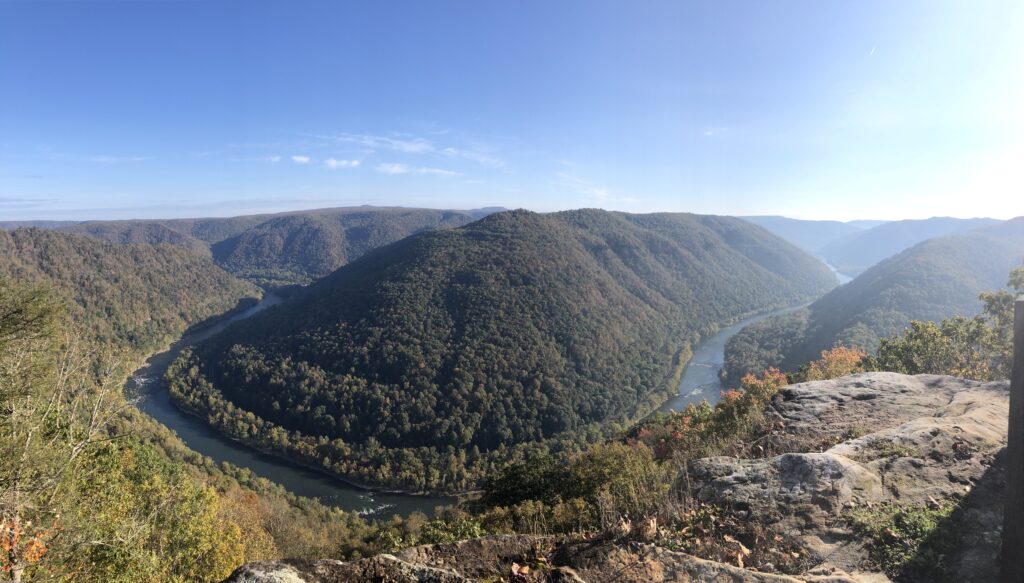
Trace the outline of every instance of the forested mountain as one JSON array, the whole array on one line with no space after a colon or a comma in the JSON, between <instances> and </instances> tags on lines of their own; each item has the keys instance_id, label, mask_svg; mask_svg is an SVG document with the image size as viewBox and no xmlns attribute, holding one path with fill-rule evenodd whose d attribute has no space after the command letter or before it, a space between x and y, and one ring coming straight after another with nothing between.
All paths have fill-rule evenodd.
<instances>
[{"instance_id":1,"label":"forested mountain","mask_svg":"<svg viewBox=\"0 0 1024 583\"><path fill-rule=\"evenodd\" d=\"M191 230L172 227L157 221L91 221L87 222L59 226L60 231L91 236L112 243L170 244L185 248L201 255L210 256L209 244L186 233Z\"/></svg>"},{"instance_id":2,"label":"forested mountain","mask_svg":"<svg viewBox=\"0 0 1024 583\"><path fill-rule=\"evenodd\" d=\"M1010 270L1024 263L1024 217L968 231L961 234L929 239L869 269L847 284L833 290L800 312L765 320L746 328L729 341L726 351L727 377L735 382L745 373L775 365L789 371L817 357L819 352L838 343L874 351L880 339L901 330L912 320L937 321L953 315L975 315L981 310L979 293L1004 287Z\"/></svg>"},{"instance_id":3,"label":"forested mountain","mask_svg":"<svg viewBox=\"0 0 1024 583\"><path fill-rule=\"evenodd\" d=\"M89 235L112 242L122 242L128 240L133 242L156 243L167 242L165 232L173 232L190 246L193 240L209 245L238 234L278 215L274 214L257 214L231 217L190 218L176 219L93 220L60 225L56 227L61 230ZM147 234L155 235L155 240L144 240Z\"/></svg>"},{"instance_id":4,"label":"forested mountain","mask_svg":"<svg viewBox=\"0 0 1024 583\"><path fill-rule=\"evenodd\" d=\"M316 464L352 479L409 488L461 489L473 486L495 464L528 447L577 442L583 435L598 436L613 422L624 422L650 410L672 391L691 342L744 314L809 300L835 285L835 279L820 262L763 229L735 218L681 214L632 215L590 209L543 215L524 211L499 213L463 227L413 236L372 252L306 288L281 305L235 325L180 358L168 374L175 399L229 434Z\"/></svg>"},{"instance_id":5,"label":"forested mountain","mask_svg":"<svg viewBox=\"0 0 1024 583\"><path fill-rule=\"evenodd\" d=\"M81 236L34 229L21 229L0 236L0 576L12 581L75 581L92 582L221 581L241 562L280 556L299 557L343 556L383 551L376 542L382 529L356 515L295 496L249 470L215 462L187 448L174 433L128 403L123 390L126 376L164 339L232 306L236 301L259 290L186 251L168 246L116 245ZM416 521L390 520L387 527L405 535L419 532Z\"/></svg>"},{"instance_id":6,"label":"forested mountain","mask_svg":"<svg viewBox=\"0 0 1024 583\"><path fill-rule=\"evenodd\" d=\"M124 220L75 222L63 221L39 221L0 223L0 227L36 226L87 235L115 243L173 244L208 257L212 255L216 262L231 273L262 285L303 284L327 274L369 250L421 231L460 226L503 209L492 207L466 211L362 206L310 210L220 218Z\"/></svg>"},{"instance_id":7,"label":"forested mountain","mask_svg":"<svg viewBox=\"0 0 1024 583\"><path fill-rule=\"evenodd\" d=\"M212 245L213 258L227 270L241 277L263 284L307 283L328 273L371 250L416 233L439 228L460 226L474 220L474 216L466 212L423 209L349 209L339 212L311 212L274 218Z\"/></svg>"},{"instance_id":8,"label":"forested mountain","mask_svg":"<svg viewBox=\"0 0 1024 583\"><path fill-rule=\"evenodd\" d=\"M51 283L67 301L72 317L81 323L93 339L143 352L155 349L193 324L231 309L244 299L259 297L259 290L227 273L209 260L179 247L169 245L111 244L90 237L35 228L0 231L0 276L18 282L45 281Z\"/></svg>"},{"instance_id":9,"label":"forested mountain","mask_svg":"<svg viewBox=\"0 0 1024 583\"><path fill-rule=\"evenodd\" d=\"M78 221L42 220L26 220L22 221L0 221L0 229L7 230L12 230L20 228L27 228L34 227L52 229L78 224Z\"/></svg>"},{"instance_id":10,"label":"forested mountain","mask_svg":"<svg viewBox=\"0 0 1024 583\"><path fill-rule=\"evenodd\" d=\"M888 222L872 228L849 234L823 246L816 252L841 272L852 277L883 260L928 239L967 231L980 227L997 223L995 219L980 218L976 219L961 219L946 217L936 217L922 220L907 220Z\"/></svg>"},{"instance_id":11,"label":"forested mountain","mask_svg":"<svg viewBox=\"0 0 1024 583\"><path fill-rule=\"evenodd\" d=\"M802 220L779 216L744 216L743 219L763 227L777 235L810 253L815 254L824 246L843 237L864 231L864 227L845 222L824 220Z\"/></svg>"}]
</instances>

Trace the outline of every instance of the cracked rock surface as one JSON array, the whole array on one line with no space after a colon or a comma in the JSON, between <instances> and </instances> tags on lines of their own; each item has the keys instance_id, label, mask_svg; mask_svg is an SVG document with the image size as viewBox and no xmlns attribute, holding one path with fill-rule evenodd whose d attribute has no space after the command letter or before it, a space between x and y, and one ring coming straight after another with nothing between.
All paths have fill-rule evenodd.
<instances>
[{"instance_id":1,"label":"cracked rock surface","mask_svg":"<svg viewBox=\"0 0 1024 583\"><path fill-rule=\"evenodd\" d=\"M770 412L784 436L775 442L783 449L808 449L818 445L816 451L795 451L761 459L718 457L695 460L688 469L697 497L750 512L753 517L796 539L819 561L846 569L856 569L867 556L843 517L846 510L886 504L926 506L964 498L967 513L992 519L998 505L999 471L992 465L1006 442L1009 382L984 383L945 376L864 373L833 380L804 383L783 388L773 401ZM959 526L978 543L958 554L952 567L966 580L988 581L989 571L979 572L978 566L998 552L999 519L983 525L981 520ZM988 493L971 494L979 486Z\"/></svg>"},{"instance_id":2,"label":"cracked rock surface","mask_svg":"<svg viewBox=\"0 0 1024 583\"><path fill-rule=\"evenodd\" d=\"M499 535L452 543L413 547L392 555L381 555L348 563L337 561L274 561L250 563L236 570L224 583L358 583L367 582L408 583L447 583L479 581L502 581L569 583L614 581L618 583L707 582L752 583L867 583L873 579L854 578L840 571L797 578L752 571L645 544L587 540L568 540L545 536L517 535ZM517 576L511 576L513 565L534 565L532 570Z\"/></svg>"},{"instance_id":3,"label":"cracked rock surface","mask_svg":"<svg viewBox=\"0 0 1024 583\"><path fill-rule=\"evenodd\" d=\"M800 578L757 572L646 544L567 537L503 535L445 544L426 545L355 561L271 561L246 564L231 574L228 583L334 583L338 582L449 583L481 580L579 582L615 581L619 583L712 581L736 583L861 582L888 581L884 575L863 571L868 553L845 519L848 510L890 504L921 507L959 499L962 510L954 523L943 526L957 532L963 544L947 561L955 581L996 581L1005 476L998 460L1007 438L1008 382L983 383L943 376L864 373L834 380L805 383L782 388L768 410L776 428L770 450L781 453L760 459L716 457L692 461L687 472L694 496L733 508L798 542L817 565ZM513 566L531 566L529 572L513 572Z\"/></svg>"}]
</instances>

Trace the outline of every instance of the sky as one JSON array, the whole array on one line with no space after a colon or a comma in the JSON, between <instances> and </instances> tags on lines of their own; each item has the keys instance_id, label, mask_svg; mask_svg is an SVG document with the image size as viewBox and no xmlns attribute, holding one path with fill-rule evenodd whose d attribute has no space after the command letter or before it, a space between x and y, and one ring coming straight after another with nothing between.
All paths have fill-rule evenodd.
<instances>
[{"instance_id":1,"label":"sky","mask_svg":"<svg viewBox=\"0 0 1024 583\"><path fill-rule=\"evenodd\" d=\"M361 204L456 208L499 206L547 211L588 206L635 212L675 211L739 215L776 214L809 219L892 219L940 216L1008 218L1024 214L1024 2L1009 0L602 1L409 0L405 1L0 0L0 220L136 218L214 216Z\"/></svg>"}]
</instances>

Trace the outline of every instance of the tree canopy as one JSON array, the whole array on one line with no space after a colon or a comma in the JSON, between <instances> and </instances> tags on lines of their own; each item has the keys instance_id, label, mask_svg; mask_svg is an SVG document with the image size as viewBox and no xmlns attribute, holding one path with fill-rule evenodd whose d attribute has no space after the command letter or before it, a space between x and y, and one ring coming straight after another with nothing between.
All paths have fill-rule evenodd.
<instances>
[{"instance_id":1,"label":"tree canopy","mask_svg":"<svg viewBox=\"0 0 1024 583\"><path fill-rule=\"evenodd\" d=\"M791 371L835 345L853 346L872 353L879 348L881 339L903 330L913 320L936 322L956 315L969 319L983 310L979 294L1002 286L1009 271L1020 265L1024 254L1024 219L1015 219L966 233L932 239L919 244L871 268L852 281L831 291L802 311L767 319L745 328L728 342L726 349L726 377L734 382L746 374L772 366Z\"/></svg>"},{"instance_id":2,"label":"tree canopy","mask_svg":"<svg viewBox=\"0 0 1024 583\"><path fill-rule=\"evenodd\" d=\"M835 280L822 263L762 229L737 219L683 214L636 215L586 210L543 215L522 211L496 214L461 228L417 235L370 253L298 293L282 305L237 324L179 359L169 372L173 397L233 436L301 458L352 479L409 488L460 489L471 487L494 463L535 444L564 444L602 435L610 423L624 423L652 409L674 389L683 351L699 338L744 315L805 300L833 286Z\"/></svg>"}]
</instances>

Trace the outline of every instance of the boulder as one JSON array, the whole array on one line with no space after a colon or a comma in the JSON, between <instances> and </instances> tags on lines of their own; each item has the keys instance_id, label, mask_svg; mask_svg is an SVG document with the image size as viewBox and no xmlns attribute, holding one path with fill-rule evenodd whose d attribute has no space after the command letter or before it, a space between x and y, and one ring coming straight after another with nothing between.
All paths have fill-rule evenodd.
<instances>
[{"instance_id":1,"label":"boulder","mask_svg":"<svg viewBox=\"0 0 1024 583\"><path fill-rule=\"evenodd\" d=\"M575 583L609 581L620 583L704 582L741 583L869 583L878 579L855 577L837 570L798 578L743 569L646 544L580 538L558 539L548 536L502 535L444 544L418 546L390 555L386 554L347 563L336 561L274 561L250 563L236 570L224 583L412 583L449 583L488 580L502 580L523 583Z\"/></svg>"},{"instance_id":2,"label":"boulder","mask_svg":"<svg viewBox=\"0 0 1024 583\"><path fill-rule=\"evenodd\" d=\"M771 404L771 414L785 435L775 444L799 450L817 446L824 451L793 451L762 459L710 458L693 461L687 471L696 497L751 513L752 518L771 524L776 531L798 541L817 561L846 569L856 568L867 558L863 546L843 518L848 510L884 504L928 506L966 497L989 473L997 454L1006 444L1009 386L1007 382L984 383L936 375L909 376L891 373L863 373L834 380L803 383L784 388ZM967 515L991 516L991 500L978 500L967 506ZM997 520L976 538L998 541ZM963 569L968 580L985 580L975 570ZM987 558L998 546L991 549L974 549Z\"/></svg>"},{"instance_id":3,"label":"boulder","mask_svg":"<svg viewBox=\"0 0 1024 583\"><path fill-rule=\"evenodd\" d=\"M737 583L855 582L868 583L889 581L883 574L862 572L868 553L846 519L850 510L888 504L912 506L933 505L957 498L961 509L955 524L947 525L959 534L964 544L947 560L955 580L984 581L996 580L1004 475L997 461L1005 445L1009 394L1007 382L985 383L931 375L908 376L890 373L867 373L786 387L773 399L768 413L778 430L769 445L774 454L760 459L716 457L692 461L684 475L695 497L732 508L797 543L818 564L800 578L761 572L703 559L649 544L584 537L507 535L416 547L357 561L279 561L251 563L236 570L227 583L438 582L501 580L521 583L607 581L620 583L705 581Z\"/></svg>"},{"instance_id":4,"label":"boulder","mask_svg":"<svg viewBox=\"0 0 1024 583\"><path fill-rule=\"evenodd\" d=\"M382 554L366 559L348 562L330 560L308 561L262 561L249 563L235 570L224 583L329 583L358 582L417 583L465 583L472 580L450 571L409 563L388 554Z\"/></svg>"}]
</instances>

